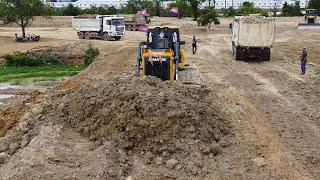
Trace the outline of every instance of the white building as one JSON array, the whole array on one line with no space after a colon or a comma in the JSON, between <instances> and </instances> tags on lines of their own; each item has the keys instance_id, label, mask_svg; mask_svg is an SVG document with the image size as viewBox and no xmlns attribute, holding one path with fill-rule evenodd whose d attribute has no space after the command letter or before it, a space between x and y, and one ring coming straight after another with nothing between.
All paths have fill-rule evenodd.
<instances>
[{"instance_id":1,"label":"white building","mask_svg":"<svg viewBox=\"0 0 320 180\"><path fill-rule=\"evenodd\" d=\"M92 7L90 6L100 7L113 6L118 9L127 4L128 0L79 0L75 2L49 2L50 5L56 8L60 8L65 7L69 4L71 4L75 7L78 7L83 9L88 8Z\"/></svg>"},{"instance_id":2,"label":"white building","mask_svg":"<svg viewBox=\"0 0 320 180\"><path fill-rule=\"evenodd\" d=\"M218 9L223 9L231 7L238 8L242 6L244 2L251 2L253 3L255 7L266 9L274 8L275 6L275 4L279 4L279 8L282 8L283 4L286 2L289 4L293 4L298 0L216 0L216 2L215 7ZM300 6L303 8L307 6L308 0L300 0ZM208 6L208 1L204 3L203 6Z\"/></svg>"},{"instance_id":3,"label":"white building","mask_svg":"<svg viewBox=\"0 0 320 180\"><path fill-rule=\"evenodd\" d=\"M60 8L64 7L71 3L72 4L76 7L82 8L82 9L86 8L90 8L92 6L100 7L109 6L113 6L117 8L120 8L125 5L128 1L129 0L79 0L75 2L70 2L70 0L58 0L58 2L48 2L48 0L42 0L53 6L53 7ZM286 2L289 4L293 4L297 1L299 1L299 0L216 0L216 1L215 5L216 9L223 9L231 7L238 8L242 6L244 1L245 2L253 2L255 7L263 8L265 9L269 9L274 8L276 2L280 4L278 8L282 8L282 5ZM300 0L300 5L304 9L308 3L308 0ZM172 0L168 0L163 2L163 6L165 7L169 4L173 2ZM208 1L204 3L203 2L202 7L208 6L209 2ZM211 0L212 4L213 0Z\"/></svg>"}]
</instances>

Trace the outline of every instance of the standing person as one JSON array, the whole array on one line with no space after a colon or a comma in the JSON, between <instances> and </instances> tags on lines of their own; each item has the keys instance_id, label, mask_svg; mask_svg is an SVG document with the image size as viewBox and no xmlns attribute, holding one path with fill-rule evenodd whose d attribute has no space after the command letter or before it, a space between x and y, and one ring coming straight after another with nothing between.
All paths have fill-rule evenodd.
<instances>
[{"instance_id":1,"label":"standing person","mask_svg":"<svg viewBox=\"0 0 320 180\"><path fill-rule=\"evenodd\" d=\"M307 65L307 53L306 48L303 48L301 58L301 65L302 75L304 75L306 71Z\"/></svg>"},{"instance_id":2,"label":"standing person","mask_svg":"<svg viewBox=\"0 0 320 180\"><path fill-rule=\"evenodd\" d=\"M195 36L193 36L192 47L193 54L195 54L197 50L197 42L195 38Z\"/></svg>"}]
</instances>

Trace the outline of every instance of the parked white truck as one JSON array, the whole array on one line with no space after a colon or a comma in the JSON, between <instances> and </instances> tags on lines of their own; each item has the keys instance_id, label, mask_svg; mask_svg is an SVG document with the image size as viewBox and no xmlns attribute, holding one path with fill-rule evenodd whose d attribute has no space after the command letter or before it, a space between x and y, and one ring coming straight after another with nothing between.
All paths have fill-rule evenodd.
<instances>
[{"instance_id":1,"label":"parked white truck","mask_svg":"<svg viewBox=\"0 0 320 180\"><path fill-rule=\"evenodd\" d=\"M95 17L74 17L72 21L73 28L77 31L77 34L80 39L86 39L97 38L105 40L112 40L110 39L120 40L125 34L125 29L124 18L120 16L116 15L98 15Z\"/></svg>"},{"instance_id":2,"label":"parked white truck","mask_svg":"<svg viewBox=\"0 0 320 180\"><path fill-rule=\"evenodd\" d=\"M257 59L266 61L270 61L270 53L271 55L270 48L273 46L275 33L275 20L267 18L260 16L241 16L235 18L232 25L232 33L233 31L232 40L232 51L234 55L236 60L240 60Z\"/></svg>"}]
</instances>

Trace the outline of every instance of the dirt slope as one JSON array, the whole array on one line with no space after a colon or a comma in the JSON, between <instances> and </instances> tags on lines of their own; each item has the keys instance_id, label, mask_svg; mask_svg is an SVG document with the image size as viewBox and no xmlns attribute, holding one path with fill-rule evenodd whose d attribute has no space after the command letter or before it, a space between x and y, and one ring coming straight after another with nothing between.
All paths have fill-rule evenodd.
<instances>
[{"instance_id":1,"label":"dirt slope","mask_svg":"<svg viewBox=\"0 0 320 180\"><path fill-rule=\"evenodd\" d=\"M204 99L210 100L207 108L200 108L206 110L210 109L231 123L231 136L218 143L224 148L221 154L215 156L211 148L198 148L197 141L188 136L192 135L181 133L190 141L180 144L183 137L174 142L181 147L189 147L189 143L195 144L187 154L177 151L169 155L165 153L158 154L145 147L144 143L150 141L141 141L137 144L138 151L132 150L126 151L119 148L120 143L116 143L105 136L104 121L96 123L98 118L92 118L90 122L96 126L95 130L85 129L91 123L77 124L82 116L78 116L87 104L84 97L90 98L94 92L99 92L99 97L108 103L108 92L114 79L132 76L134 69L137 43L145 38L143 33L129 32L127 37L119 42L90 41L101 49L100 59L75 78L47 92L33 96L18 113L5 113L7 119L17 123L18 127L12 129L7 132L10 142L6 150L10 156L7 163L0 166L1 179L24 179L26 175L32 179L54 178L61 179L125 179L129 177L135 179L317 179L320 175L319 166L320 158L320 129L319 98L320 94L319 77L317 66L319 54L320 38L315 31L306 32L295 29L299 18L277 18L276 40L270 62L234 62L231 52L231 35L228 29L229 19L222 19L222 24L209 31L198 28L190 19L162 18L153 18L153 24L180 24L182 35L186 42L187 57L192 66L197 66L207 89L213 93L206 94ZM49 38L57 38L66 43L77 41L73 31L66 31L65 37L59 34L65 29L54 29L50 31L42 31L47 28L33 28L33 30L41 32L51 41L57 41ZM299 69L299 55L302 47L308 47L310 65L306 76L301 76ZM195 34L199 43L197 56L191 56L191 39ZM70 119L61 118L56 111L65 109L66 104ZM172 169L166 168L166 162L171 158L180 162ZM97 110L98 115L105 115L109 109L102 108ZM11 33L3 31L11 28L2 27L0 32L7 36ZM138 132L129 128L129 132L136 136ZM168 129L164 129L163 133L169 133ZM44 108L39 112L39 105ZM206 132L199 129L200 134ZM174 138L181 134L173 134ZM138 87L143 90L145 85ZM151 145L160 149L161 146ZM158 135L162 132L158 132L152 135ZM29 113L28 119L24 115ZM171 94L165 91L165 95Z\"/></svg>"}]
</instances>

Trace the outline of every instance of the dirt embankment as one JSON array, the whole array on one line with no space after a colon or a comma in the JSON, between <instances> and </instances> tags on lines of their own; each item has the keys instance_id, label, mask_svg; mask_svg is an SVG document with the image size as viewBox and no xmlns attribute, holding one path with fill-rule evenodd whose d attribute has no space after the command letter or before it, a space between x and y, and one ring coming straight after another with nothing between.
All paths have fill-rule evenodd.
<instances>
[{"instance_id":1,"label":"dirt embankment","mask_svg":"<svg viewBox=\"0 0 320 180\"><path fill-rule=\"evenodd\" d=\"M197 65L207 88L203 90L195 89L187 89L174 83L159 82L153 79L139 79L129 76L134 69L137 44L146 38L144 34L137 32L129 32L123 40L116 42L90 41L101 48L101 58L74 79L49 91L50 96L40 95L34 100L26 104L26 108L20 111L17 117L6 114L6 121L15 119L17 127L7 129L7 137L12 137L15 131L22 136L12 142L21 142L21 145L5 143L9 155L8 162L0 167L0 173L4 178L23 179L27 177L31 179L115 179L131 177L137 179L317 179L319 175L319 95L318 52L320 41L316 31L298 31L296 26L301 18L276 18L276 38L270 62L234 62L231 52L231 36L228 26L232 19L221 19L221 24L209 31L197 26L191 19L163 18L153 18L153 24L180 24L183 39L186 43L186 57ZM44 28L32 28L50 39L43 44L65 44L76 40L75 32L62 28L50 31ZM299 57L303 46L307 47L310 63L306 76L300 76ZM198 54L191 56L191 38L195 35L198 41ZM18 45L4 41L12 47L5 49L8 53L13 46L22 49L26 47L31 49L29 45ZM0 32L10 35L7 31L14 30L19 31L19 28L0 28ZM222 151L220 155L215 155L219 147ZM41 109L37 104L41 104L42 112L38 114ZM224 131L229 129L229 133L225 135Z\"/></svg>"},{"instance_id":2,"label":"dirt embankment","mask_svg":"<svg viewBox=\"0 0 320 180\"><path fill-rule=\"evenodd\" d=\"M214 161L225 149L230 146L231 128L228 121L223 118L211 103L210 96L211 91L206 89L186 87L172 82L165 82L153 77L142 78L134 77L117 78L96 87L82 87L72 92L72 97L64 93L57 93L51 101L49 96L34 107L39 109L38 114L26 113L28 118L19 121L19 128L11 132L12 137L20 137L20 134L29 134L32 140L28 142L28 147L33 149L41 147L47 139L42 139L52 134L58 141L68 127L74 127L79 132L93 141L92 150L81 149L90 153L101 153L99 149L106 148L107 143L115 149L105 160L111 168L102 169L98 178L106 178L119 179L131 176L137 179L171 178L184 177L204 178L213 173L209 161ZM14 161L4 165L0 171L4 178L19 178L25 176L32 178L59 178L62 172L56 167L62 167L67 165L59 163L66 160L52 155L58 153L54 149L44 148L34 162L36 166L32 167L24 163L19 163L18 159L22 160L33 155L31 154L34 150L23 149L13 156ZM85 167L85 163L76 161L69 162L70 176L80 179L97 175L95 171L90 173ZM58 164L48 173L36 167L47 158L57 160L51 160ZM21 148L26 141L22 138L10 138ZM55 143L55 149L60 149L65 146ZM40 127L40 135L32 136ZM45 161L45 167L49 167L51 161ZM146 167L147 171L141 171L140 166ZM42 132L44 127L49 132ZM5 173L9 168L12 173ZM9 140L9 150L12 145ZM34 172L30 176L29 171ZM112 173L109 171L117 171Z\"/></svg>"}]
</instances>

